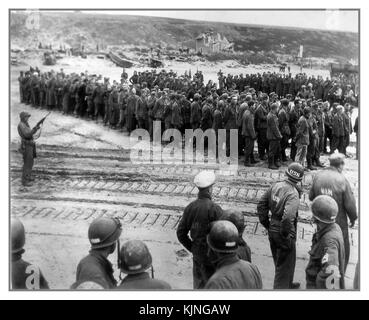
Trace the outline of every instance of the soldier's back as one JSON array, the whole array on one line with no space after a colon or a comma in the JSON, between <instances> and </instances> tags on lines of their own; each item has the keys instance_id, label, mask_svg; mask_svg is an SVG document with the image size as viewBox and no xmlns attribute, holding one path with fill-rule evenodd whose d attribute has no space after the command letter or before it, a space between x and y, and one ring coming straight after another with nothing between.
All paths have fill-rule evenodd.
<instances>
[{"instance_id":1,"label":"soldier's back","mask_svg":"<svg viewBox=\"0 0 369 320\"><path fill-rule=\"evenodd\" d=\"M31 264L21 259L16 260L12 262L11 266L12 284L12 290L32 290L49 289L48 284L41 271L38 267Z\"/></svg>"},{"instance_id":2,"label":"soldier's back","mask_svg":"<svg viewBox=\"0 0 369 320\"><path fill-rule=\"evenodd\" d=\"M123 279L122 283L118 286L118 290L170 290L171 286L167 283L164 281L156 279L150 278L149 274L147 273L140 273L142 274L134 275L129 275L125 278Z\"/></svg>"}]
</instances>

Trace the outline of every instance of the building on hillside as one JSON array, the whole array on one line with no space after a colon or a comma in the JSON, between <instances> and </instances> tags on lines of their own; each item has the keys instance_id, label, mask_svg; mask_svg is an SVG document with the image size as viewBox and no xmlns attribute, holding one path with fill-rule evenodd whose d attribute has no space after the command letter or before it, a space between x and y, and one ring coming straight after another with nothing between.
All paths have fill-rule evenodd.
<instances>
[{"instance_id":1,"label":"building on hillside","mask_svg":"<svg viewBox=\"0 0 369 320\"><path fill-rule=\"evenodd\" d=\"M196 52L204 54L210 53L227 52L233 52L234 50L234 44L228 41L228 39L224 36L223 36L218 33L210 32L206 32L208 33L203 33L199 35L196 39Z\"/></svg>"}]
</instances>

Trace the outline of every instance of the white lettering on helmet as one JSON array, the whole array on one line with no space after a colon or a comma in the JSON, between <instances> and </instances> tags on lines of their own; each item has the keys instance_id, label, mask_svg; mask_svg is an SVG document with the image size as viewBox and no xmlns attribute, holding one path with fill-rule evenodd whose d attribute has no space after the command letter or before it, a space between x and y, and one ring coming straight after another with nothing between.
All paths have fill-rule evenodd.
<instances>
[{"instance_id":1,"label":"white lettering on helmet","mask_svg":"<svg viewBox=\"0 0 369 320\"><path fill-rule=\"evenodd\" d=\"M129 268L127 269L134 271L142 269L142 265L141 264L139 265L133 266L129 266Z\"/></svg>"},{"instance_id":2,"label":"white lettering on helmet","mask_svg":"<svg viewBox=\"0 0 369 320\"><path fill-rule=\"evenodd\" d=\"M98 238L99 239L92 239L89 241L93 244L97 244L101 242L102 241Z\"/></svg>"},{"instance_id":3,"label":"white lettering on helmet","mask_svg":"<svg viewBox=\"0 0 369 320\"><path fill-rule=\"evenodd\" d=\"M291 175L297 178L300 178L300 174L297 172L291 169L288 170L288 171L290 175Z\"/></svg>"},{"instance_id":4,"label":"white lettering on helmet","mask_svg":"<svg viewBox=\"0 0 369 320\"><path fill-rule=\"evenodd\" d=\"M224 245L227 247L232 247L236 246L236 243L234 242L228 242Z\"/></svg>"}]
</instances>

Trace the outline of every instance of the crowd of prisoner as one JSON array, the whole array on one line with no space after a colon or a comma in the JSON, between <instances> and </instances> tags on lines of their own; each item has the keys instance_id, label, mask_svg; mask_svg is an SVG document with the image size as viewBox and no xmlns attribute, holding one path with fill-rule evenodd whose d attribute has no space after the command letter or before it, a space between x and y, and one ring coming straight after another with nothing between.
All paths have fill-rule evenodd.
<instances>
[{"instance_id":1,"label":"crowd of prisoner","mask_svg":"<svg viewBox=\"0 0 369 320\"><path fill-rule=\"evenodd\" d=\"M239 151L245 154L245 166L258 162L254 157L254 141L258 140L258 155L262 161L267 154L270 169L277 169L287 160L286 149L290 144L292 161L286 170L286 180L272 184L259 202L257 208L258 218L268 233L275 268L274 289L297 289L301 285L293 281L295 271L298 212L302 191L299 185L306 171L323 167L319 159L321 153L326 152L329 139L330 166L316 173L309 192L313 221L317 227L312 243L309 262L306 268L306 288L311 289L344 289L346 272L350 256L349 227L354 227L357 219L356 202L349 183L343 174L346 152L352 130L351 117L352 106L357 103L357 93L344 77L328 81L334 89L325 97L317 96L322 80L299 75L294 80L303 82L294 96L288 91L263 93L253 79L267 92L273 87L263 88L263 79L283 79L287 78L276 74L253 75L245 77L225 77L219 72L219 86L211 82L205 85L202 73L198 72L193 77L189 74L179 77L172 71L135 73L129 80L125 71L120 83L85 73L80 75L67 75L62 71L45 73L32 69L19 77L21 101L37 107L60 110L80 117L103 118L103 122L113 127L125 127L129 133L136 128L146 128L152 133L152 120L161 121L166 129L238 129L240 138ZM178 240L193 256L193 289L263 289L262 274L251 260L251 250L244 240L245 221L242 213L225 211L212 200L212 187L217 181L212 171L202 171L195 178L194 183L199 190L198 199L187 206L177 229ZM88 234L92 250L78 265L73 289L171 289L170 284L156 279L146 271L152 268L153 260L146 244L139 241L129 241L119 248L119 240L122 230L121 221L111 218L101 218L91 223ZM25 232L22 222L12 218L12 284L14 289L47 289L49 285L36 266L30 276L27 271L31 265L22 260L25 243ZM30 114L23 111L18 129L24 145L33 147L28 150L35 151L33 139L40 127L30 128L28 121ZM108 257L118 251L118 268L127 275L118 286L113 267Z\"/></svg>"},{"instance_id":2,"label":"crowd of prisoner","mask_svg":"<svg viewBox=\"0 0 369 320\"><path fill-rule=\"evenodd\" d=\"M119 82L110 80L99 75L91 75L87 72L79 74L65 74L62 68L59 72L42 72L31 67L29 71L20 73L19 82L21 102L40 108L60 111L80 117L101 121L112 128L126 130L130 133L137 128L147 129L153 137L153 121L161 122L161 130L175 128L182 132L186 129L202 129L227 130L227 145L229 129L239 129L239 155L245 154L245 165L249 166L257 162L253 155L254 143L257 139L259 160L268 160L269 168L274 169L278 168L281 162L287 161L286 148L291 146L290 159L302 163L307 162L307 169L313 170L321 165L319 157L321 153L332 153L336 150L346 155L346 149L350 142L350 135L353 131L351 112L358 100L357 78L341 75L331 80L320 77L308 77L303 73L294 77L273 73L234 76L218 73L218 83L210 81L206 85L201 71L191 76L191 71L180 76L171 70L136 72L129 78L124 69ZM354 129L358 132L358 120ZM229 156L229 144L227 151Z\"/></svg>"}]
</instances>

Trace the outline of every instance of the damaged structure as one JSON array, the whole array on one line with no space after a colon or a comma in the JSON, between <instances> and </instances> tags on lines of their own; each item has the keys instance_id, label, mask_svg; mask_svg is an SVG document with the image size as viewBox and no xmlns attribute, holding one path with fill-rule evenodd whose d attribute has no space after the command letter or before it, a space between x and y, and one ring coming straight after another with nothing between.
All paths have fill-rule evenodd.
<instances>
[{"instance_id":1,"label":"damaged structure","mask_svg":"<svg viewBox=\"0 0 369 320\"><path fill-rule=\"evenodd\" d=\"M210 53L227 52L233 52L234 50L234 43L230 42L226 37L221 35L221 34L213 32L207 32L199 35L196 39L196 52L204 54Z\"/></svg>"}]
</instances>

